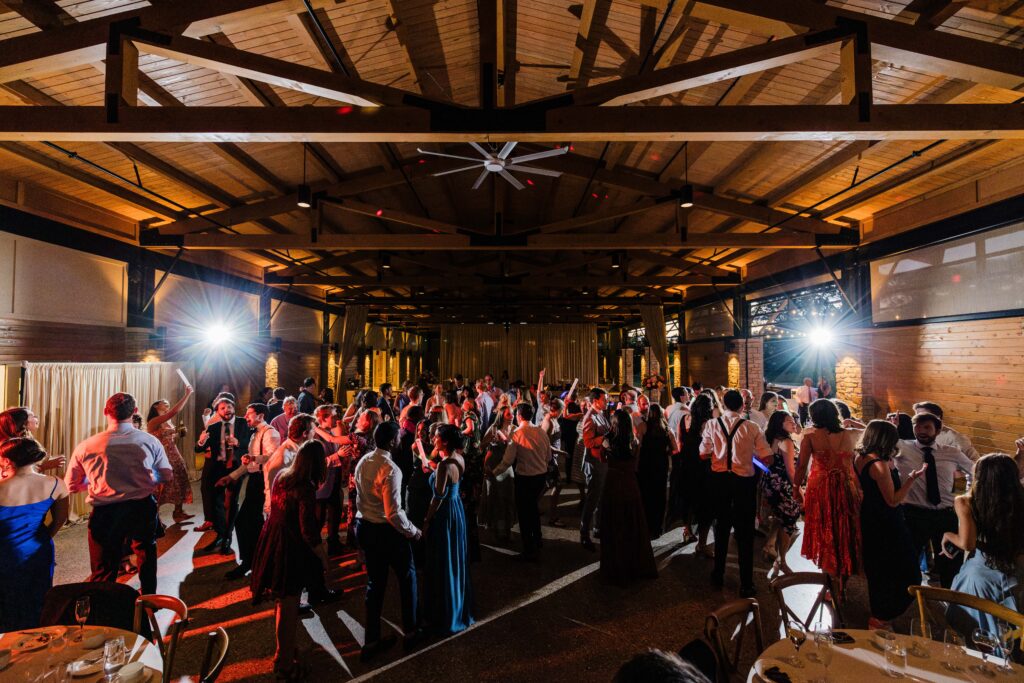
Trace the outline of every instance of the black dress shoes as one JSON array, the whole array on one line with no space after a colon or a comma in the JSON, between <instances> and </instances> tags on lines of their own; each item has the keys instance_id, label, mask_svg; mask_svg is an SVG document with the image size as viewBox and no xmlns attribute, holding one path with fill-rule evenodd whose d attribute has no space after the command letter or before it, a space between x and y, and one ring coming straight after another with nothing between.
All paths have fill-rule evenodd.
<instances>
[{"instance_id":1,"label":"black dress shoes","mask_svg":"<svg viewBox=\"0 0 1024 683\"><path fill-rule=\"evenodd\" d=\"M218 548L218 552L222 555L232 555L233 553L230 540L223 540L220 544Z\"/></svg>"},{"instance_id":2,"label":"black dress shoes","mask_svg":"<svg viewBox=\"0 0 1024 683\"><path fill-rule=\"evenodd\" d=\"M590 552L596 552L597 550L596 546L593 541L589 538L581 538L580 543L584 549Z\"/></svg>"},{"instance_id":3,"label":"black dress shoes","mask_svg":"<svg viewBox=\"0 0 1024 683\"><path fill-rule=\"evenodd\" d=\"M362 647L360 655L360 661L365 662L370 660L378 654L390 648L396 644L397 638L391 635L390 637L381 639L373 643L367 643Z\"/></svg>"},{"instance_id":4,"label":"black dress shoes","mask_svg":"<svg viewBox=\"0 0 1024 683\"><path fill-rule=\"evenodd\" d=\"M208 543L198 547L198 550L202 552L210 552L219 550L223 543L223 539L221 537L217 537Z\"/></svg>"}]
</instances>

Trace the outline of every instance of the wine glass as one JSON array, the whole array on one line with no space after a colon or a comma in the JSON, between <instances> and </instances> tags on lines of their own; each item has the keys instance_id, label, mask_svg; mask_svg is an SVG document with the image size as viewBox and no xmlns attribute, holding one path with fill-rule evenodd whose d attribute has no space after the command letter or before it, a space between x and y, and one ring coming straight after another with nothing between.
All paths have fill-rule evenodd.
<instances>
[{"instance_id":1,"label":"wine glass","mask_svg":"<svg viewBox=\"0 0 1024 683\"><path fill-rule=\"evenodd\" d=\"M953 672L963 672L963 667L962 662L965 655L965 647L963 639L958 632L952 629L946 629L944 635L944 666L949 670Z\"/></svg>"},{"instance_id":2,"label":"wine glass","mask_svg":"<svg viewBox=\"0 0 1024 683\"><path fill-rule=\"evenodd\" d=\"M972 637L974 645L982 654L982 665L971 667L976 671L990 677L993 673L987 663L987 656L993 654L999 646L999 642L991 631L981 628L973 630Z\"/></svg>"},{"instance_id":3,"label":"wine glass","mask_svg":"<svg viewBox=\"0 0 1024 683\"><path fill-rule=\"evenodd\" d=\"M1014 625L1007 622L999 621L998 626L999 646L1000 652L1003 658L1003 663L996 668L1002 673L1013 675L1015 672L1011 664L1016 644L1017 637Z\"/></svg>"},{"instance_id":4,"label":"wine glass","mask_svg":"<svg viewBox=\"0 0 1024 683\"><path fill-rule=\"evenodd\" d=\"M81 642L84 638L84 626L88 619L91 607L90 599L87 595L77 599L75 606L75 619L79 627L78 635L76 641Z\"/></svg>"},{"instance_id":5,"label":"wine glass","mask_svg":"<svg viewBox=\"0 0 1024 683\"><path fill-rule=\"evenodd\" d=\"M804 665L799 656L799 652L800 648L807 639L807 633L798 625L796 626L790 626L786 628L786 633L787 637L793 645L795 650L795 654L789 658L789 663L796 668L802 668Z\"/></svg>"},{"instance_id":6,"label":"wine glass","mask_svg":"<svg viewBox=\"0 0 1024 683\"><path fill-rule=\"evenodd\" d=\"M930 655L928 647L929 643L932 639L932 631L930 622L926 620L922 620L914 617L911 621L910 631L911 635L911 654L917 657L926 658Z\"/></svg>"},{"instance_id":7,"label":"wine glass","mask_svg":"<svg viewBox=\"0 0 1024 683\"><path fill-rule=\"evenodd\" d=\"M826 629L824 630L817 630L814 634L814 639L815 651L818 662L824 666L825 670L824 680L829 681L828 668L832 661L834 652L833 649L834 646L831 631Z\"/></svg>"},{"instance_id":8,"label":"wine glass","mask_svg":"<svg viewBox=\"0 0 1024 683\"><path fill-rule=\"evenodd\" d=\"M105 680L109 682L113 681L118 671L123 667L126 662L126 656L125 645L123 637L117 637L107 641L104 645L104 654L103 656Z\"/></svg>"}]
</instances>

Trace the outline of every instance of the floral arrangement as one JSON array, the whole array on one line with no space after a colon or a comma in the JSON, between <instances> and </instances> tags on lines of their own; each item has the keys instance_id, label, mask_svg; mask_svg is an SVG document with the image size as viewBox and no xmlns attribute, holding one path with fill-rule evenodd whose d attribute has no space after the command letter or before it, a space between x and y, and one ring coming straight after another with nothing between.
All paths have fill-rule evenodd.
<instances>
[{"instance_id":1,"label":"floral arrangement","mask_svg":"<svg viewBox=\"0 0 1024 683\"><path fill-rule=\"evenodd\" d=\"M644 378L642 384L644 389L649 391L665 387L666 381L664 377L656 373L652 373L645 377Z\"/></svg>"}]
</instances>

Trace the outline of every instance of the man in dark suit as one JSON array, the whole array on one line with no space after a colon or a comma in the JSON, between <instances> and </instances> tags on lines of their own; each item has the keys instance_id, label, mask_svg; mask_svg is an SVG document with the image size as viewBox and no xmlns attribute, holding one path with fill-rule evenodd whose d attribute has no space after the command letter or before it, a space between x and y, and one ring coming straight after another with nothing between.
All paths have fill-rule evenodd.
<instances>
[{"instance_id":1,"label":"man in dark suit","mask_svg":"<svg viewBox=\"0 0 1024 683\"><path fill-rule=\"evenodd\" d=\"M316 387L316 383L315 379L307 376L304 380L297 398L299 412L311 415L313 415L317 404L317 400L314 394Z\"/></svg>"},{"instance_id":2,"label":"man in dark suit","mask_svg":"<svg viewBox=\"0 0 1024 683\"><path fill-rule=\"evenodd\" d=\"M211 501L212 521L216 538L200 550L216 550L225 555L232 554L231 542L235 518L237 514L240 480L219 490L216 485L221 478L226 476L241 463L241 458L248 450L251 431L243 418L235 417L235 402L222 398L214 407L218 419L211 422L199 437L195 452L207 453L202 475L201 490L204 500Z\"/></svg>"}]
</instances>

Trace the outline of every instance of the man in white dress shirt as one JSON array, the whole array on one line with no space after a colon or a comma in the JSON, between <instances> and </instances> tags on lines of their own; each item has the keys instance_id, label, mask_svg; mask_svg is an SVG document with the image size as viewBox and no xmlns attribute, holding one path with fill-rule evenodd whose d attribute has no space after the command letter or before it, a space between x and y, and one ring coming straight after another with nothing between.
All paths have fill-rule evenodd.
<instances>
[{"instance_id":1,"label":"man in white dress shirt","mask_svg":"<svg viewBox=\"0 0 1024 683\"><path fill-rule=\"evenodd\" d=\"M678 440L680 426L687 415L689 415L689 410L686 406L686 401L688 397L688 393L685 387L678 386L672 388L671 392L673 399L673 403L666 409L666 416L669 432L675 435Z\"/></svg>"},{"instance_id":2,"label":"man in white dress shirt","mask_svg":"<svg viewBox=\"0 0 1024 683\"><path fill-rule=\"evenodd\" d=\"M904 500L903 512L918 554L931 542L934 554L934 568L943 587L949 588L963 560L962 554L952 559L941 554L941 540L946 531L958 531L958 519L953 507L953 501L956 496L954 489L954 479L958 471L968 476L973 472L973 463L963 452L951 446L938 445L936 438L942 429L942 419L930 413L920 412L913 417L915 440L902 440L895 462L904 481L923 464L929 465L924 475L926 486L914 486Z\"/></svg>"},{"instance_id":3,"label":"man in white dress shirt","mask_svg":"<svg viewBox=\"0 0 1024 683\"><path fill-rule=\"evenodd\" d=\"M711 459L711 484L716 513L715 532L715 560L710 582L717 587L723 586L730 531L735 531L740 571L740 597L753 597L756 593L753 582L753 542L756 502L755 459L766 462L772 458L773 453L760 428L754 423L743 418L739 413L743 406L743 397L737 390L727 390L723 397L725 411L722 417L708 421L703 428L700 454L703 459Z\"/></svg>"},{"instance_id":4,"label":"man in white dress shirt","mask_svg":"<svg viewBox=\"0 0 1024 683\"><path fill-rule=\"evenodd\" d=\"M514 465L515 481L515 498L523 546L522 559L533 561L537 560L542 542L539 500L545 489L548 466L552 456L550 438L542 428L533 424L533 407L527 403L520 403L516 408L517 428L512 435L501 462L490 472L496 477Z\"/></svg>"},{"instance_id":5,"label":"man in white dress shirt","mask_svg":"<svg viewBox=\"0 0 1024 683\"><path fill-rule=\"evenodd\" d=\"M416 608L417 604L416 575L411 542L421 538L421 531L410 522L401 505L402 473L390 456L398 447L399 428L395 421L378 424L373 436L376 448L361 458L355 468L357 499L356 530L359 546L364 553L367 576L366 604L367 616L361 659L366 661L395 643L395 637L381 638L381 616L389 569L394 572L399 584L405 647L410 650L418 640Z\"/></svg>"},{"instance_id":6,"label":"man in white dress shirt","mask_svg":"<svg viewBox=\"0 0 1024 683\"><path fill-rule=\"evenodd\" d=\"M804 378L802 385L793 391L793 395L798 403L798 413L800 425L803 426L807 425L809 414L809 406L817 397L817 391L813 386L813 380L810 378Z\"/></svg>"},{"instance_id":7,"label":"man in white dress shirt","mask_svg":"<svg viewBox=\"0 0 1024 683\"><path fill-rule=\"evenodd\" d=\"M945 446L951 446L961 451L973 461L977 461L981 455L971 442L970 438L948 426L943 424L942 428L935 440L936 445ZM933 402L928 401L915 403L913 407L915 413L927 412L937 416L940 420L944 420L944 414L940 405Z\"/></svg>"}]
</instances>

